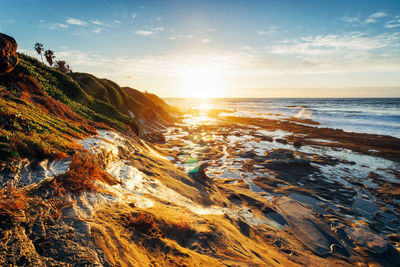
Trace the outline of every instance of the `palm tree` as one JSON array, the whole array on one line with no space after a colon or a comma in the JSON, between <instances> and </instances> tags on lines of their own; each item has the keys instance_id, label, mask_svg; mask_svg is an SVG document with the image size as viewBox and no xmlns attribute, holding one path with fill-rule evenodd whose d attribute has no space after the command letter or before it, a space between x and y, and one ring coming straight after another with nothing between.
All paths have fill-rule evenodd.
<instances>
[{"instance_id":1,"label":"palm tree","mask_svg":"<svg viewBox=\"0 0 400 267\"><path fill-rule=\"evenodd\" d=\"M44 55L47 61L50 66L51 68L52 66L54 61L53 61L55 58L54 52L51 50L46 50L44 53Z\"/></svg>"},{"instance_id":2,"label":"palm tree","mask_svg":"<svg viewBox=\"0 0 400 267\"><path fill-rule=\"evenodd\" d=\"M62 60L59 60L55 62L54 68L64 73L70 73L72 72L69 65L68 65L66 61Z\"/></svg>"},{"instance_id":3,"label":"palm tree","mask_svg":"<svg viewBox=\"0 0 400 267\"><path fill-rule=\"evenodd\" d=\"M42 64L43 62L42 52L43 50L43 44L41 43L36 43L34 46L34 48L38 54L39 55L41 56Z\"/></svg>"}]
</instances>

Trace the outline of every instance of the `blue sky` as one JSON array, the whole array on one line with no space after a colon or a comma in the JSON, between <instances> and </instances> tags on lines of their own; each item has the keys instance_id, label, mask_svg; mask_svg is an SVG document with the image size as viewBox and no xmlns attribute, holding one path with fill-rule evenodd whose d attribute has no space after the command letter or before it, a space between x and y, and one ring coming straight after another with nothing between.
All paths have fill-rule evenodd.
<instances>
[{"instance_id":1,"label":"blue sky","mask_svg":"<svg viewBox=\"0 0 400 267\"><path fill-rule=\"evenodd\" d=\"M54 50L57 58L67 60L74 71L88 72L114 80L120 84L154 92L162 96L196 96L259 97L317 97L400 96L400 0L384 1L325 1L273 0L257 1L216 1L153 1L149 0L121 1L18 1L0 0L0 31L14 37L19 42L19 51L35 56L33 44L41 41L47 49Z\"/></svg>"}]
</instances>

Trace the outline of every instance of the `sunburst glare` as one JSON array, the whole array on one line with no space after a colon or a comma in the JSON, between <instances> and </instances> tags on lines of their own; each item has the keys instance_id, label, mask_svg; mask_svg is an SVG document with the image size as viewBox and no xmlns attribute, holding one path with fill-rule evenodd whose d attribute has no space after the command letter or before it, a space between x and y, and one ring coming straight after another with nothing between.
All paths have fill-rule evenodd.
<instances>
[{"instance_id":1,"label":"sunburst glare","mask_svg":"<svg viewBox=\"0 0 400 267\"><path fill-rule=\"evenodd\" d=\"M181 75L181 88L182 96L189 98L215 98L223 96L225 91L226 85L223 72L218 66L212 65L203 64L187 68Z\"/></svg>"}]
</instances>

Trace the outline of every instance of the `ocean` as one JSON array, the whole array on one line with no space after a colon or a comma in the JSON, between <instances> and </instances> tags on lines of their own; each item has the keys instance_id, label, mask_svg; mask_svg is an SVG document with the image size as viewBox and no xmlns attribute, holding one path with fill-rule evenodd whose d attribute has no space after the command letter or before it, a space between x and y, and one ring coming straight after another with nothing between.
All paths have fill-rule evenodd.
<instances>
[{"instance_id":1,"label":"ocean","mask_svg":"<svg viewBox=\"0 0 400 267\"><path fill-rule=\"evenodd\" d=\"M165 98L168 104L186 109L192 108L213 109L224 109L231 115L244 117L287 118L294 117L308 119L321 123L318 127L324 127L340 129L350 132L366 133L392 136L400 138L400 98L230 98L208 99Z\"/></svg>"}]
</instances>

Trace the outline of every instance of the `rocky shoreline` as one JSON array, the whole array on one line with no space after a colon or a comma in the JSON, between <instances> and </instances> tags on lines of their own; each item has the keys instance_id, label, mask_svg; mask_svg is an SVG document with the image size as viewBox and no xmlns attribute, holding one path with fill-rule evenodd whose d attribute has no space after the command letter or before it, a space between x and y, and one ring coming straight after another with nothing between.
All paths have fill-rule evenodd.
<instances>
[{"instance_id":1,"label":"rocky shoreline","mask_svg":"<svg viewBox=\"0 0 400 267\"><path fill-rule=\"evenodd\" d=\"M256 209L260 209L260 205L247 196L236 191L245 189L251 192L251 196L257 195L265 198L275 211L264 216L272 221L271 225L275 225L294 235L302 244L319 256L335 256L350 259L361 251L378 255L389 262L383 263L390 265L391 258L398 260L400 216L399 193L400 188L399 155L399 140L393 137L353 133L348 133L341 130L315 127L308 125L279 120L226 116L218 116L216 111L203 112L199 111L186 115L180 124L166 132L166 143L162 146L168 152L170 160L182 169L187 171L195 165L206 162L208 166L204 174L212 179L234 204L251 205Z\"/></svg>"}]
</instances>

